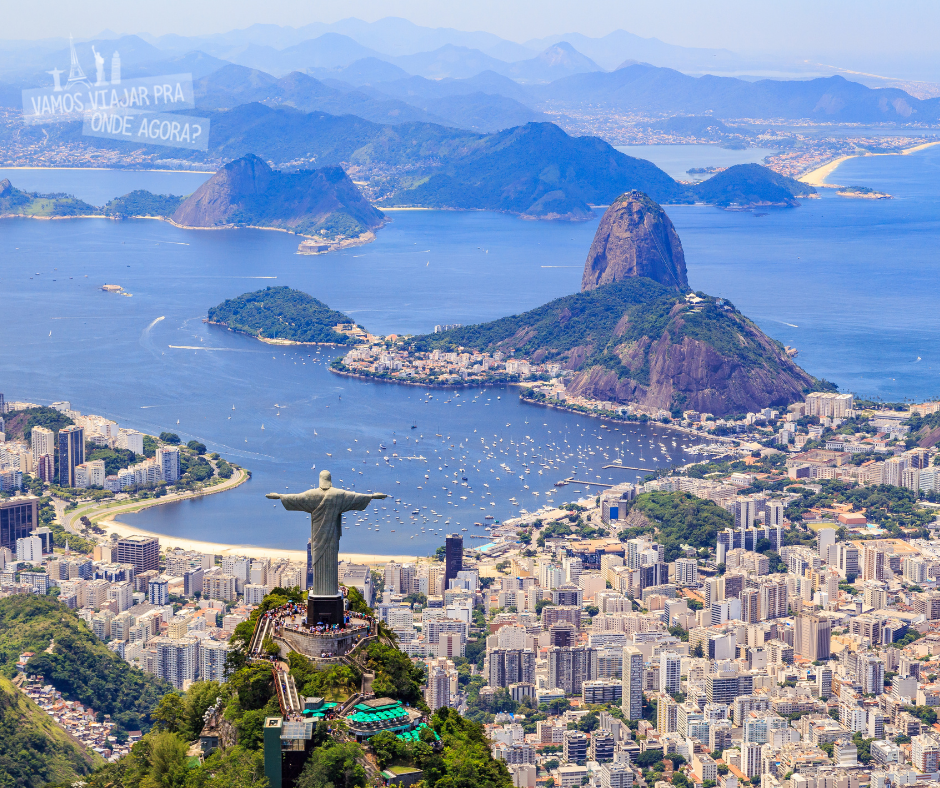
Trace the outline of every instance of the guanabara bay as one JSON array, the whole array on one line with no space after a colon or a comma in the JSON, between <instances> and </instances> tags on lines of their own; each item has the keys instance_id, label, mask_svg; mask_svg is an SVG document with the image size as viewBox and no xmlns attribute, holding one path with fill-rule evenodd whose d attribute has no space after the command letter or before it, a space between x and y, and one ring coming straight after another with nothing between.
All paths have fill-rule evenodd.
<instances>
[{"instance_id":1,"label":"guanabara bay","mask_svg":"<svg viewBox=\"0 0 940 788\"><path fill-rule=\"evenodd\" d=\"M914 2L834 4L624 3L274 3L118 4L49 3L4 6L0 68L0 788L940 788L940 317L937 308L940 184L939 6Z\"/></svg>"}]
</instances>

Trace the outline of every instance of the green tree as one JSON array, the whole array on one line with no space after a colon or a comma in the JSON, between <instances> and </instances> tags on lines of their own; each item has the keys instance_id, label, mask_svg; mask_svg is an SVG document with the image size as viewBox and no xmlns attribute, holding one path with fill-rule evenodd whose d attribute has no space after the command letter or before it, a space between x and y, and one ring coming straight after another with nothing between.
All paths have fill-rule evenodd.
<instances>
[{"instance_id":1,"label":"green tree","mask_svg":"<svg viewBox=\"0 0 940 788\"><path fill-rule=\"evenodd\" d=\"M179 445L181 442L180 437L176 433L166 432L161 432L159 437L162 442L167 444L174 445Z\"/></svg>"},{"instance_id":2,"label":"green tree","mask_svg":"<svg viewBox=\"0 0 940 788\"><path fill-rule=\"evenodd\" d=\"M140 783L140 788L183 788L186 782L186 760L187 745L178 735L167 732L151 734L149 753L147 757L148 769L146 774Z\"/></svg>"},{"instance_id":3,"label":"green tree","mask_svg":"<svg viewBox=\"0 0 940 788\"><path fill-rule=\"evenodd\" d=\"M313 756L309 758L297 782L297 788L360 788L366 785L366 773L362 763L362 752L358 745L351 743L330 742L317 750Z\"/></svg>"}]
</instances>

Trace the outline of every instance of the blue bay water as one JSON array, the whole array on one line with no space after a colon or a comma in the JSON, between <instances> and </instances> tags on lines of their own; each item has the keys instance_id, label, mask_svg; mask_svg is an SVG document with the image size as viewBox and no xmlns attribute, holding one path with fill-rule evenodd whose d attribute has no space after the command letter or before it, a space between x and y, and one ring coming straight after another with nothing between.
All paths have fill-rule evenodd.
<instances>
[{"instance_id":1,"label":"blue bay water","mask_svg":"<svg viewBox=\"0 0 940 788\"><path fill-rule=\"evenodd\" d=\"M674 179L686 181L702 179L709 176L698 174L692 176L687 171L692 168L725 167L748 163L762 163L767 156L776 153L776 149L762 148L729 149L713 144L678 144L676 145L643 145L615 146L618 150L630 156L651 161Z\"/></svg>"},{"instance_id":2,"label":"blue bay water","mask_svg":"<svg viewBox=\"0 0 940 788\"><path fill-rule=\"evenodd\" d=\"M270 284L304 289L378 333L430 331L435 323L471 323L517 313L578 289L584 259L598 221L576 224L526 222L497 213L392 212L393 220L370 246L314 257L295 255L298 238L284 233L259 231L185 231L157 221L0 221L0 280L4 317L0 325L0 389L10 399L71 400L76 407L146 431L176 430L184 439L197 438L253 470L253 481L229 493L157 508L123 519L142 528L214 541L300 548L308 527L302 515L286 513L262 497L267 490L297 491L313 484L320 469L329 468L341 484L384 491L396 496L350 524L342 544L344 551L422 553L435 549L444 533L495 517L502 519L545 502L553 482L568 476L607 483L635 478L631 472L602 468L616 457L641 468L686 461L688 440L672 430L639 426L601 429L601 422L522 404L513 389L482 389L452 393L341 378L325 369L336 351L268 346L202 323L206 310L222 300ZM850 160L835 172L834 181L878 187L895 195L892 201L846 200L828 192L794 210L736 213L698 206L667 206L684 244L692 287L727 297L772 336L801 350L798 360L807 370L860 394L890 399L931 397L940 392L936 300L940 151L934 148L909 156ZM89 193L116 196L130 190L107 172L94 172ZM105 294L99 289L105 282L123 285L132 298ZM567 501L588 489L563 487L552 498ZM64 190L48 172L46 190Z\"/></svg>"}]
</instances>

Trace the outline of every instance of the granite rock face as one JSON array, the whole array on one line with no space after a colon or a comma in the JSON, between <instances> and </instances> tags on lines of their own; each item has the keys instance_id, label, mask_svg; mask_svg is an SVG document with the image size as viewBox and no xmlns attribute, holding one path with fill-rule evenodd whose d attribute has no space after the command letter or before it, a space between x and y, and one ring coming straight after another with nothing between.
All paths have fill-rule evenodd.
<instances>
[{"instance_id":1,"label":"granite rock face","mask_svg":"<svg viewBox=\"0 0 940 788\"><path fill-rule=\"evenodd\" d=\"M643 192L631 191L620 196L608 208L600 222L587 258L582 279L582 292L633 277L647 277L669 288L681 291L689 289L683 249L673 224L660 206Z\"/></svg>"}]
</instances>

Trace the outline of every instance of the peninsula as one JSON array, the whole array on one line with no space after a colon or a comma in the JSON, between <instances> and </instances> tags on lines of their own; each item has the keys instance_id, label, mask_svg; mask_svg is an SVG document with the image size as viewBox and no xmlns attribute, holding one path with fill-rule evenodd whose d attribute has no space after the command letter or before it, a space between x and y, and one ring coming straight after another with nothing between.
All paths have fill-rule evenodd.
<instances>
[{"instance_id":1,"label":"peninsula","mask_svg":"<svg viewBox=\"0 0 940 788\"><path fill-rule=\"evenodd\" d=\"M660 206L644 193L630 192L616 199L602 218L586 261L581 292L563 297L527 312L478 325L458 327L428 335L395 339L391 346L384 340L356 348L332 364L333 371L408 383L431 385L467 385L506 382L544 383L553 400L577 399L650 413L681 411L687 408L723 416L789 404L821 384L795 364L788 349L766 335L727 300L689 291L683 249L674 228Z\"/></svg>"}]
</instances>

